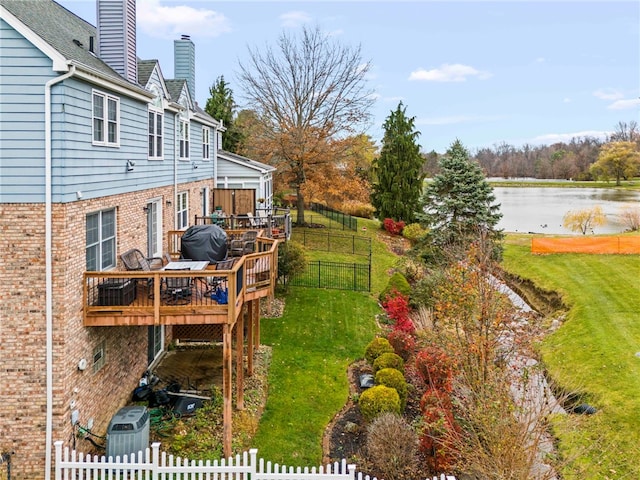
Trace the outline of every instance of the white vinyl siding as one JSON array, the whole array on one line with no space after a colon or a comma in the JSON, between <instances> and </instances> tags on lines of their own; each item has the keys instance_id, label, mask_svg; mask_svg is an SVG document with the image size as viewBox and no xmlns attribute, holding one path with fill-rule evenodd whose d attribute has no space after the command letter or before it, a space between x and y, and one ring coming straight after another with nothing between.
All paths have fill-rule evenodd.
<instances>
[{"instance_id":1,"label":"white vinyl siding","mask_svg":"<svg viewBox=\"0 0 640 480\"><path fill-rule=\"evenodd\" d=\"M115 209L111 209L93 213L86 216L86 271L101 271L116 267L115 236L116 228Z\"/></svg>"},{"instance_id":2,"label":"white vinyl siding","mask_svg":"<svg viewBox=\"0 0 640 480\"><path fill-rule=\"evenodd\" d=\"M150 109L148 113L148 159L163 159L163 113Z\"/></svg>"},{"instance_id":3,"label":"white vinyl siding","mask_svg":"<svg viewBox=\"0 0 640 480\"><path fill-rule=\"evenodd\" d=\"M190 155L189 154L190 133L189 130L190 126L188 121L180 120L179 127L179 158L182 160L188 160Z\"/></svg>"},{"instance_id":4,"label":"white vinyl siding","mask_svg":"<svg viewBox=\"0 0 640 480\"><path fill-rule=\"evenodd\" d=\"M120 98L109 95L105 93L93 90L92 94L93 112L93 144L106 146L119 147L120 131Z\"/></svg>"},{"instance_id":5,"label":"white vinyl siding","mask_svg":"<svg viewBox=\"0 0 640 480\"><path fill-rule=\"evenodd\" d=\"M202 154L203 160L209 160L210 158L210 131L209 127L203 127L202 132Z\"/></svg>"},{"instance_id":6,"label":"white vinyl siding","mask_svg":"<svg viewBox=\"0 0 640 480\"><path fill-rule=\"evenodd\" d=\"M181 229L186 229L188 225L188 192L182 192L177 195L176 218L176 228L180 230Z\"/></svg>"}]
</instances>

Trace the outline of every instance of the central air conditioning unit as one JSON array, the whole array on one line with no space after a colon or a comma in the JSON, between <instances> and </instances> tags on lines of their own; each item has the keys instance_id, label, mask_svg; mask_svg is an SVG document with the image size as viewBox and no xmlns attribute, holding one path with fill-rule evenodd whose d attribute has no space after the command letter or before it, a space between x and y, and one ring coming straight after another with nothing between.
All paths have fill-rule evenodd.
<instances>
[{"instance_id":1,"label":"central air conditioning unit","mask_svg":"<svg viewBox=\"0 0 640 480\"><path fill-rule=\"evenodd\" d=\"M111 419L107 432L106 445L106 458L127 455L131 458L131 454L136 454L140 451L144 451L149 445L149 436L150 424L149 413L146 407L142 406L131 406L121 408Z\"/></svg>"}]
</instances>

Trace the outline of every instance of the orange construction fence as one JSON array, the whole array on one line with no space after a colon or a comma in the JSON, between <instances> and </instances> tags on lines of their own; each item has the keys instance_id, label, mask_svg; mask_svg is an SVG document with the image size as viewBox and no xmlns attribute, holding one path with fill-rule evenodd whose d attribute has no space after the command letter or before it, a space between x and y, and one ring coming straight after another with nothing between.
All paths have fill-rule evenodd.
<instances>
[{"instance_id":1,"label":"orange construction fence","mask_svg":"<svg viewBox=\"0 0 640 480\"><path fill-rule=\"evenodd\" d=\"M532 238L531 247L531 252L535 254L568 253L611 254L640 254L640 236L631 236L617 237L570 237L554 238L546 237Z\"/></svg>"}]
</instances>

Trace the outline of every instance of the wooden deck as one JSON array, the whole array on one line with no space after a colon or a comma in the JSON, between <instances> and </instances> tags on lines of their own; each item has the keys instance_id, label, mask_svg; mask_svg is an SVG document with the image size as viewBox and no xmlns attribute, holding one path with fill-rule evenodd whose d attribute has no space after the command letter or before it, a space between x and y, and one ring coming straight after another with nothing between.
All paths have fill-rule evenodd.
<instances>
[{"instance_id":1,"label":"wooden deck","mask_svg":"<svg viewBox=\"0 0 640 480\"><path fill-rule=\"evenodd\" d=\"M84 272L84 326L138 326L163 325L230 324L234 324L245 303L263 297L273 295L277 274L277 240L269 244L262 244L263 251L241 257L231 270L216 270L211 266L201 271L128 271ZM174 293L167 288L167 283L184 277L190 286ZM228 295L228 303L218 303L212 295L217 285L226 290Z\"/></svg>"}]
</instances>

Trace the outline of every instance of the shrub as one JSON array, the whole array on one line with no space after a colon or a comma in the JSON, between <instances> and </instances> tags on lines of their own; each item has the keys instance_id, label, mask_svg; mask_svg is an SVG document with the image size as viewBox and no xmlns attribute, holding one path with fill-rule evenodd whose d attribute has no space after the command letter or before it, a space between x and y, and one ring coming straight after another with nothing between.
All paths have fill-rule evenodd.
<instances>
[{"instance_id":1,"label":"shrub","mask_svg":"<svg viewBox=\"0 0 640 480\"><path fill-rule=\"evenodd\" d=\"M383 222L383 226L386 231L393 235L398 235L402 234L402 232L405 226L405 221L396 221L390 218L385 218Z\"/></svg>"},{"instance_id":2,"label":"shrub","mask_svg":"<svg viewBox=\"0 0 640 480\"><path fill-rule=\"evenodd\" d=\"M369 422L379 415L384 412L391 412L396 414L400 414L400 400L398 392L393 388L382 385L377 385L364 391L361 395L358 404L364 419Z\"/></svg>"},{"instance_id":3,"label":"shrub","mask_svg":"<svg viewBox=\"0 0 640 480\"><path fill-rule=\"evenodd\" d=\"M418 223L411 223L403 228L402 233L403 236L412 242L416 242L423 238L426 234L427 230Z\"/></svg>"},{"instance_id":4,"label":"shrub","mask_svg":"<svg viewBox=\"0 0 640 480\"><path fill-rule=\"evenodd\" d=\"M399 395L401 412L404 411L406 404L408 392L408 386L404 375L398 370L394 368L383 368L378 370L375 376L375 383L396 389Z\"/></svg>"},{"instance_id":5,"label":"shrub","mask_svg":"<svg viewBox=\"0 0 640 480\"><path fill-rule=\"evenodd\" d=\"M362 218L372 219L375 209L371 204L354 200L349 200L341 203L340 209L343 213Z\"/></svg>"},{"instance_id":6,"label":"shrub","mask_svg":"<svg viewBox=\"0 0 640 480\"><path fill-rule=\"evenodd\" d=\"M405 276L399 272L395 272L389 279L388 283L384 290L380 293L379 300L382 303L386 301L388 296L395 294L397 295L398 293L409 297L411 292L411 287Z\"/></svg>"},{"instance_id":7,"label":"shrub","mask_svg":"<svg viewBox=\"0 0 640 480\"><path fill-rule=\"evenodd\" d=\"M452 383L454 367L453 359L441 348L434 345L430 345L418 352L415 359L415 365L416 369L426 384L433 388L447 392L452 391Z\"/></svg>"},{"instance_id":8,"label":"shrub","mask_svg":"<svg viewBox=\"0 0 640 480\"><path fill-rule=\"evenodd\" d=\"M378 371L385 368L394 368L400 372L404 372L404 362L402 358L398 355L394 353L383 353L374 360L373 365L374 372Z\"/></svg>"},{"instance_id":9,"label":"shrub","mask_svg":"<svg viewBox=\"0 0 640 480\"><path fill-rule=\"evenodd\" d=\"M385 480L410 480L417 477L416 471L417 436L411 426L400 416L389 412L385 412L377 416L367 428L366 443L366 454L368 460Z\"/></svg>"},{"instance_id":10,"label":"shrub","mask_svg":"<svg viewBox=\"0 0 640 480\"><path fill-rule=\"evenodd\" d=\"M394 329L403 331L412 334L415 332L415 328L409 316L409 306L408 297L394 291L389 295L383 305L388 317L394 320Z\"/></svg>"},{"instance_id":11,"label":"shrub","mask_svg":"<svg viewBox=\"0 0 640 480\"><path fill-rule=\"evenodd\" d=\"M401 357L406 362L414 352L416 346L416 342L414 336L407 332L400 329L395 329L387 335L387 339L393 348L395 353Z\"/></svg>"},{"instance_id":12,"label":"shrub","mask_svg":"<svg viewBox=\"0 0 640 480\"><path fill-rule=\"evenodd\" d=\"M376 337L369 343L365 349L365 358L370 365L373 365L374 361L381 355L385 353L393 353L394 349L386 338L382 337Z\"/></svg>"},{"instance_id":13,"label":"shrub","mask_svg":"<svg viewBox=\"0 0 640 480\"><path fill-rule=\"evenodd\" d=\"M302 272L305 270L307 262L304 246L297 242L293 241L288 241L280 244L278 251L278 280L282 285L286 286L288 279L294 275Z\"/></svg>"},{"instance_id":14,"label":"shrub","mask_svg":"<svg viewBox=\"0 0 640 480\"><path fill-rule=\"evenodd\" d=\"M403 255L396 261L396 267L398 271L402 273L410 284L412 284L423 278L426 274L424 265L416 258L410 255Z\"/></svg>"}]
</instances>

